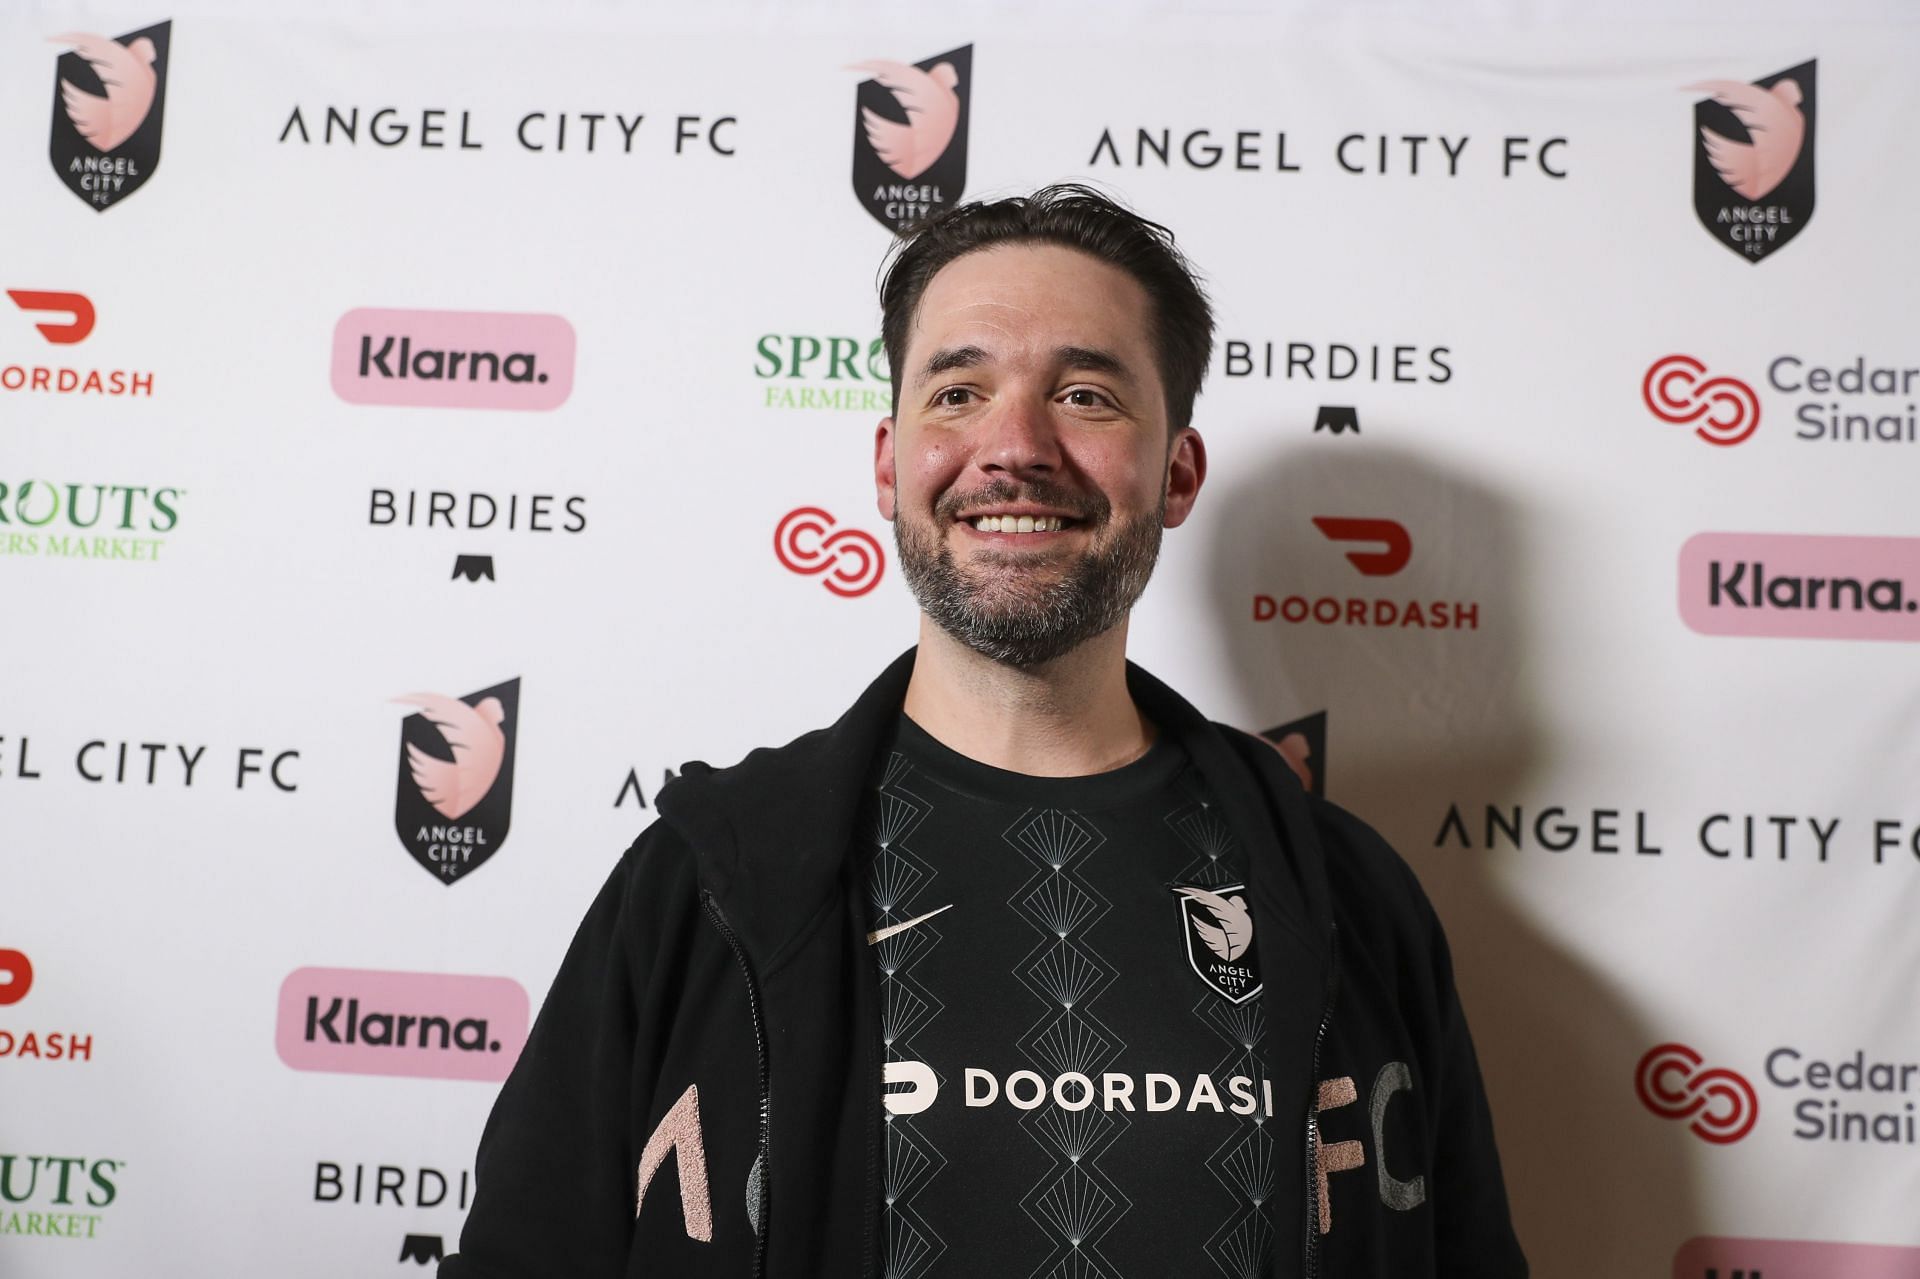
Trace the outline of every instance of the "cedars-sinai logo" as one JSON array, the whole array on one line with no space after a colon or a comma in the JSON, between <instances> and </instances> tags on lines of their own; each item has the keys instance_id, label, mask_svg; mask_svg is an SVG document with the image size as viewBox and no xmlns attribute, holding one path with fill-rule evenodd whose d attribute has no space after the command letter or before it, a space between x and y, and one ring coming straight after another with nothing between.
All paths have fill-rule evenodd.
<instances>
[{"instance_id":1,"label":"cedars-sinai logo","mask_svg":"<svg viewBox=\"0 0 1920 1279\"><path fill-rule=\"evenodd\" d=\"M1696 104L1693 117L1695 208L1702 224L1715 239L1755 264L1793 239L1812 217L1815 201L1815 63L1814 59L1749 84L1731 80L1706 80L1685 87L1710 95Z\"/></svg>"},{"instance_id":2,"label":"cedars-sinai logo","mask_svg":"<svg viewBox=\"0 0 1920 1279\"><path fill-rule=\"evenodd\" d=\"M970 101L972 45L967 45L911 65L884 59L865 60L847 68L873 76L857 85L853 143L852 181L857 200L880 223L897 233L957 202L965 184Z\"/></svg>"},{"instance_id":3,"label":"cedars-sinai logo","mask_svg":"<svg viewBox=\"0 0 1920 1279\"><path fill-rule=\"evenodd\" d=\"M395 817L397 835L417 863L445 884L451 884L484 864L505 842L510 825L515 748L518 740L519 678L458 698L422 692L395 699L422 709L402 720Z\"/></svg>"},{"instance_id":4,"label":"cedars-sinai logo","mask_svg":"<svg viewBox=\"0 0 1920 1279\"><path fill-rule=\"evenodd\" d=\"M76 31L52 37L52 42L71 47L56 60L49 154L53 168L69 189L96 211L103 211L140 188L158 168L170 45L170 20L114 38Z\"/></svg>"}]
</instances>

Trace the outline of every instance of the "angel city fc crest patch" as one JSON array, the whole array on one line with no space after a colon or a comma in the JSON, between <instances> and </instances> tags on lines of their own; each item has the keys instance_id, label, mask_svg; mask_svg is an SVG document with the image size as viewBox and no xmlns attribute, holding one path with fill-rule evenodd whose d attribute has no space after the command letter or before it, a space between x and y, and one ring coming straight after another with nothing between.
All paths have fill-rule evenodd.
<instances>
[{"instance_id":1,"label":"angel city fc crest patch","mask_svg":"<svg viewBox=\"0 0 1920 1279\"><path fill-rule=\"evenodd\" d=\"M1259 994L1262 989L1250 907L1245 898L1245 884L1232 884L1211 889L1192 886L1175 886L1186 953L1193 970L1210 989L1232 1003L1241 1004Z\"/></svg>"},{"instance_id":2,"label":"angel city fc crest patch","mask_svg":"<svg viewBox=\"0 0 1920 1279\"><path fill-rule=\"evenodd\" d=\"M971 44L911 65L882 58L853 63L848 69L868 73L872 78L858 84L854 114L852 180L856 197L872 216L891 231L900 232L959 201L965 183L971 89Z\"/></svg>"},{"instance_id":3,"label":"angel city fc crest patch","mask_svg":"<svg viewBox=\"0 0 1920 1279\"><path fill-rule=\"evenodd\" d=\"M52 42L70 49L56 58L49 153L54 170L72 193L97 211L104 211L141 188L157 169L160 159L165 95L170 57L170 20L114 38L83 32L69 32L51 37Z\"/></svg>"},{"instance_id":4,"label":"angel city fc crest patch","mask_svg":"<svg viewBox=\"0 0 1920 1279\"><path fill-rule=\"evenodd\" d=\"M420 709L402 720L395 815L396 833L413 858L439 881L449 885L480 867L503 846L509 830L518 724L519 678L458 698L432 693L414 693L394 700Z\"/></svg>"},{"instance_id":5,"label":"angel city fc crest patch","mask_svg":"<svg viewBox=\"0 0 1920 1279\"><path fill-rule=\"evenodd\" d=\"M1703 227L1725 246L1755 264L1792 240L1812 218L1815 205L1816 62L1811 60L1749 84L1731 80L1705 80L1685 87L1709 95L1696 103L1693 115L1695 208Z\"/></svg>"}]
</instances>

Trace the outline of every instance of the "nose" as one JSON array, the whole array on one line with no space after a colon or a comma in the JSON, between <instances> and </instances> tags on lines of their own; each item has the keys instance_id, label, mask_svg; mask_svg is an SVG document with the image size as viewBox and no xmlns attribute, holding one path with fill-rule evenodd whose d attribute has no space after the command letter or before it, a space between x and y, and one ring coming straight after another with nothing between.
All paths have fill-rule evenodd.
<instances>
[{"instance_id":1,"label":"nose","mask_svg":"<svg viewBox=\"0 0 1920 1279\"><path fill-rule=\"evenodd\" d=\"M1006 396L995 403L991 411L978 425L982 433L974 451L973 464L984 472L1011 479L1046 477L1057 474L1061 468L1061 457L1057 430L1045 400L1036 402L1025 396Z\"/></svg>"}]
</instances>

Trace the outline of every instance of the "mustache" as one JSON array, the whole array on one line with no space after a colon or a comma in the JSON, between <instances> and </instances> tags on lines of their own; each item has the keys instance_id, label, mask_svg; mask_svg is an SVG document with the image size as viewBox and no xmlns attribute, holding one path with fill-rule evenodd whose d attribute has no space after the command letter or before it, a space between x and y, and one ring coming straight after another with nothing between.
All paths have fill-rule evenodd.
<instances>
[{"instance_id":1,"label":"mustache","mask_svg":"<svg viewBox=\"0 0 1920 1279\"><path fill-rule=\"evenodd\" d=\"M967 493L951 492L941 496L933 511L942 521L953 521L978 508L993 505L1027 503L1049 507L1091 525L1105 522L1111 514L1111 502L1098 492L1085 493L1065 485L1043 480L1018 483L1007 480L996 480Z\"/></svg>"}]
</instances>

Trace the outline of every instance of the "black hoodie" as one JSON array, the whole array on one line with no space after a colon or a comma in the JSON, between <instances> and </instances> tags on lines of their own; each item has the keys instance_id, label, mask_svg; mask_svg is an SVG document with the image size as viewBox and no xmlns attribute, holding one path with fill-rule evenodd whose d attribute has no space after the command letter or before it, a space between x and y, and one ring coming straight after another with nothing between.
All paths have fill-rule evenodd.
<instances>
[{"instance_id":1,"label":"black hoodie","mask_svg":"<svg viewBox=\"0 0 1920 1279\"><path fill-rule=\"evenodd\" d=\"M718 771L693 763L657 797L660 817L627 851L584 919L480 1142L475 1203L442 1279L691 1276L878 1279L881 1253L882 1052L877 968L869 952L855 824L877 754L900 711L915 655L896 660L836 724ZM1245 848L1263 970L1292 976L1266 983L1265 1067L1277 1100L1273 1277L1524 1277L1528 1271L1511 1227L1488 1109L1441 928L1411 871L1371 828L1306 792L1271 745L1205 718L1153 677L1129 664L1128 688L1147 717L1187 753Z\"/></svg>"}]
</instances>

